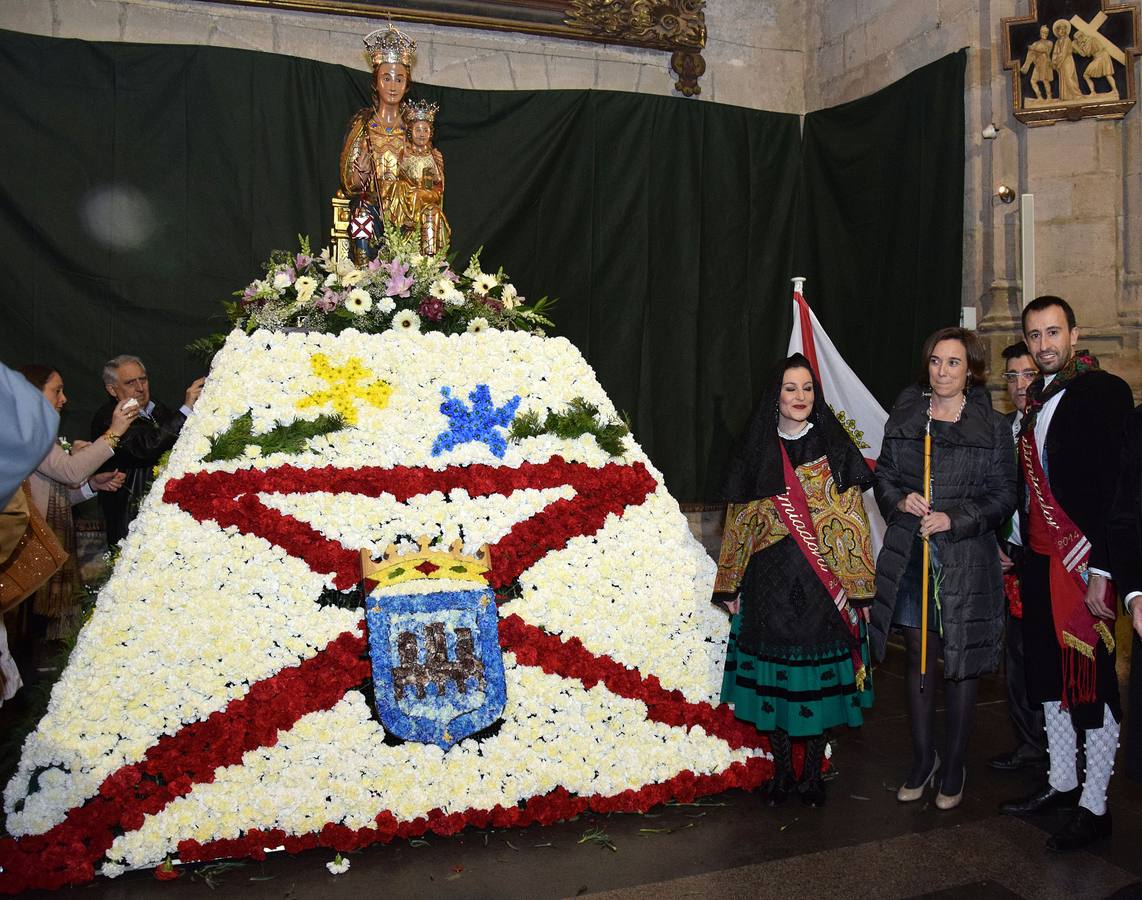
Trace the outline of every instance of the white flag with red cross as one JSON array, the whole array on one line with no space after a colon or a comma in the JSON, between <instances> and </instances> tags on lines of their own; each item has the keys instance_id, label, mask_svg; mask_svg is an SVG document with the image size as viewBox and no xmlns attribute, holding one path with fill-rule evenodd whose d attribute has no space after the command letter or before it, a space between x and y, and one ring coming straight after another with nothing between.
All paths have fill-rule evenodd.
<instances>
[{"instance_id":1,"label":"white flag with red cross","mask_svg":"<svg viewBox=\"0 0 1142 900\"><path fill-rule=\"evenodd\" d=\"M808 358L821 384L824 398L873 469L880 452L887 413L843 358L802 295L805 278L793 278L793 323L788 349L789 356L798 351ZM872 529L873 550L878 554L886 526L869 491L865 495L865 505Z\"/></svg>"}]
</instances>

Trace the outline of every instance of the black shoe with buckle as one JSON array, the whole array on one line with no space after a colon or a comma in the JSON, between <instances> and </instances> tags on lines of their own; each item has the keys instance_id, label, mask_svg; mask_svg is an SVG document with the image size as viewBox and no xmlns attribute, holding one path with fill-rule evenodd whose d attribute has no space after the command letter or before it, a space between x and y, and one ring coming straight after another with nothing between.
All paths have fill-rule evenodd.
<instances>
[{"instance_id":1,"label":"black shoe with buckle","mask_svg":"<svg viewBox=\"0 0 1142 900\"><path fill-rule=\"evenodd\" d=\"M988 760L988 766L999 771L1014 771L1045 766L1047 762L1047 754L1034 751L1028 751L1026 747L1021 747L1016 750L994 756Z\"/></svg>"},{"instance_id":2,"label":"black shoe with buckle","mask_svg":"<svg viewBox=\"0 0 1142 900\"><path fill-rule=\"evenodd\" d=\"M1112 822L1109 810L1100 817L1080 805L1065 825L1047 840L1047 849L1058 852L1065 852L1083 848L1099 840L1110 837L1112 830Z\"/></svg>"},{"instance_id":3,"label":"black shoe with buckle","mask_svg":"<svg viewBox=\"0 0 1142 900\"><path fill-rule=\"evenodd\" d=\"M1051 810L1072 808L1076 806L1080 797L1081 789L1077 787L1068 791L1058 791L1048 784L1026 797L1002 803L999 808L1000 814L1019 816L1040 814Z\"/></svg>"}]
</instances>

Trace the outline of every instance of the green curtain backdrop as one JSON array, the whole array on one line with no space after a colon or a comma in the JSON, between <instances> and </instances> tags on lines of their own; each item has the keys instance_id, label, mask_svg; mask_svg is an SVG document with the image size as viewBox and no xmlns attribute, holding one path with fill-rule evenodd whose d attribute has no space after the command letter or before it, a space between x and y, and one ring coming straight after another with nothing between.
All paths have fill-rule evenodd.
<instances>
[{"instance_id":1,"label":"green curtain backdrop","mask_svg":"<svg viewBox=\"0 0 1142 900\"><path fill-rule=\"evenodd\" d=\"M800 196L818 201L836 162L823 150L802 160L798 117L666 98L593 91L495 92L455 90L415 84L412 94L442 103L437 142L446 158L446 207L461 260L482 244L486 263L503 266L525 296L558 296L557 326L590 360L617 407L631 413L636 435L681 500L714 498L733 435L743 427L767 367L785 348L790 327L789 286L796 241L837 241L839 233L796 228ZM132 351L148 360L154 394L174 404L203 366L182 350L192 339L223 328L219 302L257 276L271 249L293 247L299 233L326 244L342 134L350 114L370 101L367 73L290 57L220 48L92 43L0 32L0 242L8 264L0 292L0 359L12 365L39 360L60 368L71 400L63 431L84 438L91 412L102 400L98 367L109 356ZM871 333L842 333L824 296L831 257L807 254L811 300L840 347L870 382L878 371ZM962 194L962 141L949 151L924 145L947 192ZM851 253L853 281L898 265L895 246ZM897 314L901 298L870 290L860 295L867 323ZM942 210L956 246L931 251L956 254L954 285L940 285L959 297L959 206ZM951 104L921 96L933 116L952 115L962 132L962 89ZM893 164L910 170L919 164L901 152ZM910 334L891 345L914 355Z\"/></svg>"},{"instance_id":2,"label":"green curtain backdrop","mask_svg":"<svg viewBox=\"0 0 1142 900\"><path fill-rule=\"evenodd\" d=\"M962 50L917 71L873 95L805 116L802 181L796 265L807 278L807 299L853 369L887 409L904 386L918 376L923 338L940 327L958 324L961 304L964 164L964 79L966 51Z\"/></svg>"}]
</instances>

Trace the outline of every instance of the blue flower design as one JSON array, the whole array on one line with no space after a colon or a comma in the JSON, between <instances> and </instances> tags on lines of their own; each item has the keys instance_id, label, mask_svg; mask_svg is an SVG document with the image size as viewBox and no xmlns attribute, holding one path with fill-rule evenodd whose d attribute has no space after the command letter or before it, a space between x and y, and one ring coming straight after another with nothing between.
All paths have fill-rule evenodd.
<instances>
[{"instance_id":1,"label":"blue flower design","mask_svg":"<svg viewBox=\"0 0 1142 900\"><path fill-rule=\"evenodd\" d=\"M441 393L444 398L439 410L450 419L449 428L436 437L431 452L434 457L463 444L477 441L484 443L497 458L502 458L507 450L504 436L496 428L507 428L514 418L521 400L518 394L498 409L492 400L488 384L478 384L469 394L469 407L460 399L452 396L450 387L441 387Z\"/></svg>"}]
</instances>

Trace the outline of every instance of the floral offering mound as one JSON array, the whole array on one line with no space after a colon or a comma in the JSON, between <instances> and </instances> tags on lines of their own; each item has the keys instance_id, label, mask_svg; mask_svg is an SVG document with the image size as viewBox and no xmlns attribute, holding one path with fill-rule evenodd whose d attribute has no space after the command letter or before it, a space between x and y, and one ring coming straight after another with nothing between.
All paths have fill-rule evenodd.
<instances>
[{"instance_id":1,"label":"floral offering mound","mask_svg":"<svg viewBox=\"0 0 1142 900\"><path fill-rule=\"evenodd\" d=\"M727 631L724 616L709 603L715 571L646 455L616 424L618 416L589 367L571 343L512 330L459 335L344 331L339 335L261 331L230 334L177 445L123 545L121 556L3 796L10 837L0 841L0 892L59 886L140 867L327 847L340 851L422 834L553 822L587 811L629 811L764 782L772 770L762 737L717 701ZM571 431L559 425L566 414L579 420Z\"/></svg>"}]
</instances>

